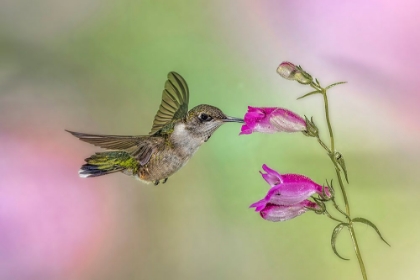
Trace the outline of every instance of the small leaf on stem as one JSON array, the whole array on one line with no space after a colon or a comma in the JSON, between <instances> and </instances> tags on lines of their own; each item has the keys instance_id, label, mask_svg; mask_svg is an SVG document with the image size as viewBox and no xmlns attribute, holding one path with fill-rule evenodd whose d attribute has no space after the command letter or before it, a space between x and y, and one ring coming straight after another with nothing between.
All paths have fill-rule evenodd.
<instances>
[{"instance_id":1,"label":"small leaf on stem","mask_svg":"<svg viewBox=\"0 0 420 280\"><path fill-rule=\"evenodd\" d=\"M337 152L335 153L335 157L339 165L344 173L345 178L347 182L348 183L349 183L347 171L344 159L341 153Z\"/></svg>"},{"instance_id":2,"label":"small leaf on stem","mask_svg":"<svg viewBox=\"0 0 420 280\"><path fill-rule=\"evenodd\" d=\"M313 91L306 94L302 96L297 98L297 100L302 99L308 96L313 95L318 93L321 94L321 92L317 90L315 91Z\"/></svg>"},{"instance_id":3,"label":"small leaf on stem","mask_svg":"<svg viewBox=\"0 0 420 280\"><path fill-rule=\"evenodd\" d=\"M357 218L352 219L352 222L358 222L363 223L367 225L372 227L377 233L383 242L384 242L389 246L391 246L382 236L379 230L376 226L375 224L374 224L370 221L364 218L357 217Z\"/></svg>"},{"instance_id":4,"label":"small leaf on stem","mask_svg":"<svg viewBox=\"0 0 420 280\"><path fill-rule=\"evenodd\" d=\"M334 253L340 258L344 260L350 260L346 258L340 256L336 249L336 240L338 235L345 226L347 227L350 225L347 223L340 223L334 228L331 239L331 245Z\"/></svg>"},{"instance_id":5,"label":"small leaf on stem","mask_svg":"<svg viewBox=\"0 0 420 280\"><path fill-rule=\"evenodd\" d=\"M333 87L338 85L348 83L346 82L336 82L338 83L334 83L326 87L325 90L327 90Z\"/></svg>"}]
</instances>

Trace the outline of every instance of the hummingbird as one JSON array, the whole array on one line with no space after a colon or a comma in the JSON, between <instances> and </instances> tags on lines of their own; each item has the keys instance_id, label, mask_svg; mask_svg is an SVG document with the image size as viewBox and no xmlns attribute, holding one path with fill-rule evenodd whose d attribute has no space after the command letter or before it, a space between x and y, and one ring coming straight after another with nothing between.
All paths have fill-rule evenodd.
<instances>
[{"instance_id":1,"label":"hummingbird","mask_svg":"<svg viewBox=\"0 0 420 280\"><path fill-rule=\"evenodd\" d=\"M120 172L138 179L143 182L158 185L161 181L165 184L169 177L183 167L203 143L207 141L218 128L225 123L232 122L243 123L243 119L226 116L219 108L209 105L201 104L188 111L189 93L188 85L181 75L175 72L169 72L162 95L162 100L156 115L149 135L127 136L92 134L81 133L67 130L66 131L83 141L108 150L104 152L98 152L87 158L79 171L79 176L83 178L94 177Z\"/></svg>"}]
</instances>

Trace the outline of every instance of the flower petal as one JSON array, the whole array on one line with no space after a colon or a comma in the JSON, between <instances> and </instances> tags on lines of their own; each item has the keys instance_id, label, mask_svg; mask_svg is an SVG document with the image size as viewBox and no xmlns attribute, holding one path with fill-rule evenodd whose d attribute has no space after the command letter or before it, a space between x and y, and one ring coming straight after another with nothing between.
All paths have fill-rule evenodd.
<instances>
[{"instance_id":1,"label":"flower petal","mask_svg":"<svg viewBox=\"0 0 420 280\"><path fill-rule=\"evenodd\" d=\"M274 113L273 111L273 115L270 119L270 123L277 131L282 132L297 132L306 130L306 122L303 118L291 111L282 108L278 108Z\"/></svg>"},{"instance_id":2,"label":"flower petal","mask_svg":"<svg viewBox=\"0 0 420 280\"><path fill-rule=\"evenodd\" d=\"M264 164L262 167L267 173L260 172L262 176L271 187L264 199L269 203L280 205L292 205L298 203L307 199L314 194L324 195L324 188L307 177L297 174L281 174ZM332 196L328 188L325 191L325 195L328 197Z\"/></svg>"},{"instance_id":3,"label":"flower petal","mask_svg":"<svg viewBox=\"0 0 420 280\"><path fill-rule=\"evenodd\" d=\"M271 187L272 187L279 184L283 182L282 177L279 173L274 170L269 168L268 166L264 164L262 167L265 172L267 172L268 173L264 173L260 172L262 176Z\"/></svg>"},{"instance_id":4,"label":"flower petal","mask_svg":"<svg viewBox=\"0 0 420 280\"><path fill-rule=\"evenodd\" d=\"M265 208L267 203L265 199L263 199L261 200L256 202L250 205L250 209L251 208L255 207L255 211L258 212L262 210L264 208Z\"/></svg>"},{"instance_id":5,"label":"flower petal","mask_svg":"<svg viewBox=\"0 0 420 280\"><path fill-rule=\"evenodd\" d=\"M241 134L249 134L253 132L271 133L280 132L295 132L302 131L306 129L306 124L305 120L298 115L286 109L274 107L254 107L248 106L248 110L244 117L244 121L245 123L242 127Z\"/></svg>"},{"instance_id":6,"label":"flower petal","mask_svg":"<svg viewBox=\"0 0 420 280\"><path fill-rule=\"evenodd\" d=\"M301 215L307 211L307 208L302 204L297 204L289 206L283 206L272 204L267 204L267 206L262 210L261 210L260 214L263 219L274 222L284 221L289 220L298 216Z\"/></svg>"},{"instance_id":7,"label":"flower petal","mask_svg":"<svg viewBox=\"0 0 420 280\"><path fill-rule=\"evenodd\" d=\"M291 205L302 202L307 199L316 192L316 186L312 184L298 183L284 183L271 188L264 199L269 203L280 205Z\"/></svg>"},{"instance_id":8,"label":"flower petal","mask_svg":"<svg viewBox=\"0 0 420 280\"><path fill-rule=\"evenodd\" d=\"M253 127L249 126L251 125L244 124L243 126L242 124L240 135L249 134L251 134L253 131Z\"/></svg>"},{"instance_id":9,"label":"flower petal","mask_svg":"<svg viewBox=\"0 0 420 280\"><path fill-rule=\"evenodd\" d=\"M320 207L315 203L309 200L305 200L300 203L288 206L271 204L267 204L265 208L260 211L260 216L266 220L276 222L289 220L303 214L310 209L320 209Z\"/></svg>"}]
</instances>

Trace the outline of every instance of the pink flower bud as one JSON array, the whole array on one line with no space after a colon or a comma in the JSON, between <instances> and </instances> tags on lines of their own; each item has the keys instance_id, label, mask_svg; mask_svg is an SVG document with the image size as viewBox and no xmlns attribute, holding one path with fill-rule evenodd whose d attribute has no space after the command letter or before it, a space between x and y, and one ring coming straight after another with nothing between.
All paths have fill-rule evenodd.
<instances>
[{"instance_id":1,"label":"pink flower bud","mask_svg":"<svg viewBox=\"0 0 420 280\"><path fill-rule=\"evenodd\" d=\"M298 115L293 112L283 108L270 107L254 107L248 106L248 112L245 114L244 119L245 124L242 126L240 134L250 134L253 132L271 133L280 132L300 132L306 130L306 123L304 119Z\"/></svg>"},{"instance_id":2,"label":"pink flower bud","mask_svg":"<svg viewBox=\"0 0 420 280\"><path fill-rule=\"evenodd\" d=\"M294 80L302 84L310 84L312 81L312 76L307 73L299 66L297 66L290 62L283 62L278 66L277 71L277 73L282 77L289 80Z\"/></svg>"},{"instance_id":3,"label":"pink flower bud","mask_svg":"<svg viewBox=\"0 0 420 280\"><path fill-rule=\"evenodd\" d=\"M277 71L277 73L282 77L286 79L293 80L295 80L295 75L298 70L298 68L293 63L289 62L283 62L278 66Z\"/></svg>"}]
</instances>

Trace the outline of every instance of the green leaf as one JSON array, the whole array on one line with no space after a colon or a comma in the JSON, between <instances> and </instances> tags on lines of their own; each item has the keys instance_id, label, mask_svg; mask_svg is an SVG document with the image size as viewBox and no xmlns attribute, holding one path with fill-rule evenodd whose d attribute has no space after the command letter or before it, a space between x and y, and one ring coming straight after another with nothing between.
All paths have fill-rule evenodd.
<instances>
[{"instance_id":1,"label":"green leaf","mask_svg":"<svg viewBox=\"0 0 420 280\"><path fill-rule=\"evenodd\" d=\"M338 235L345 226L347 227L350 225L347 223L340 223L334 228L331 239L331 245L334 253L340 258L344 260L349 260L349 259L341 257L338 253L336 249L336 240L338 236Z\"/></svg>"},{"instance_id":2,"label":"green leaf","mask_svg":"<svg viewBox=\"0 0 420 280\"><path fill-rule=\"evenodd\" d=\"M346 180L348 184L349 183L347 171L344 159L341 153L337 152L336 151L335 157L336 155L336 159L344 174Z\"/></svg>"},{"instance_id":3,"label":"green leaf","mask_svg":"<svg viewBox=\"0 0 420 280\"><path fill-rule=\"evenodd\" d=\"M346 82L336 82L338 83L334 83L326 87L325 90L327 90L333 87L338 85L348 83Z\"/></svg>"},{"instance_id":4,"label":"green leaf","mask_svg":"<svg viewBox=\"0 0 420 280\"><path fill-rule=\"evenodd\" d=\"M313 91L302 96L296 99L298 99L298 100L314 94L321 93L321 91L320 93L317 89L316 91Z\"/></svg>"},{"instance_id":5,"label":"green leaf","mask_svg":"<svg viewBox=\"0 0 420 280\"><path fill-rule=\"evenodd\" d=\"M357 218L352 219L352 222L358 222L363 223L367 225L372 227L377 233L383 242L384 242L389 246L391 246L382 236L379 230L376 226L375 224L374 224L370 221L364 218L357 217Z\"/></svg>"}]
</instances>

